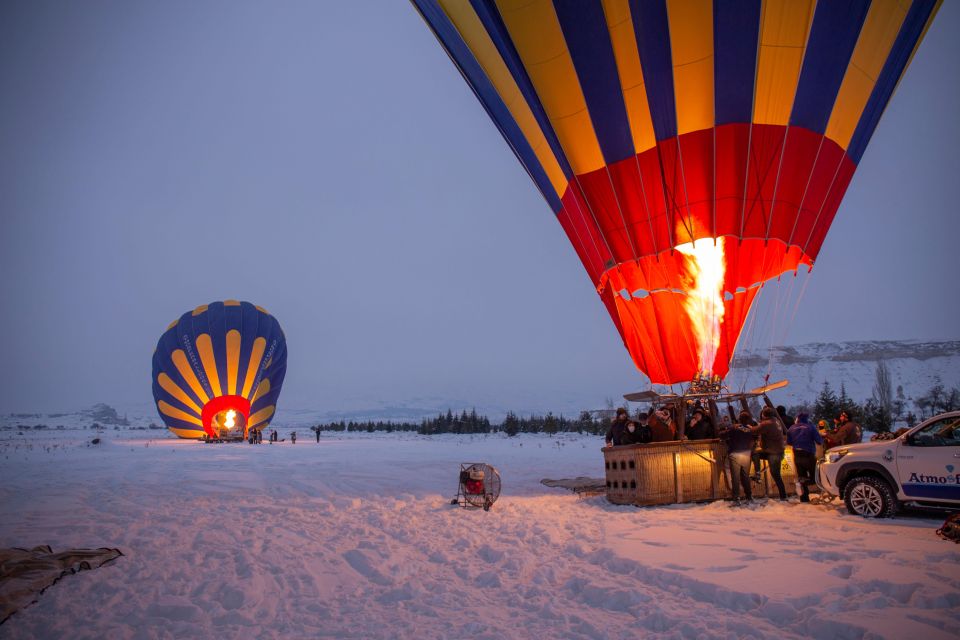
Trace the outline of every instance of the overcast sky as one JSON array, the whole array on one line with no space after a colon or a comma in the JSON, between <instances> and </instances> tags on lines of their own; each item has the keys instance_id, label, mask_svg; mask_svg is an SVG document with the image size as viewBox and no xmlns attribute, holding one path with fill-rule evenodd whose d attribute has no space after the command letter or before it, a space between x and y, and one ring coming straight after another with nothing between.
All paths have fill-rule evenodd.
<instances>
[{"instance_id":1,"label":"overcast sky","mask_svg":"<svg viewBox=\"0 0 960 640\"><path fill-rule=\"evenodd\" d=\"M281 407L344 409L387 403L456 402L542 408L567 399L613 397L644 385L560 226L417 12L406 2L185 2L5 1L0 4L0 329L6 354L0 378L0 411L72 410L98 402L150 405L151 354L168 322L199 304L235 297L260 304L277 316L288 338L289 366ZM957 284L960 184L960 3L945 3L887 110L846 195L786 342L960 338L960 288Z\"/></svg>"}]
</instances>

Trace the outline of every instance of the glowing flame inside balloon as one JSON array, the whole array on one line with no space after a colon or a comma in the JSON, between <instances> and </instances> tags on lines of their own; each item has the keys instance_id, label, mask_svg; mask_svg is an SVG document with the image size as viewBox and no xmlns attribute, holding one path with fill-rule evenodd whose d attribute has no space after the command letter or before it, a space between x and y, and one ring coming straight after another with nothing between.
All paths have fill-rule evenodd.
<instances>
[{"instance_id":1,"label":"glowing flame inside balloon","mask_svg":"<svg viewBox=\"0 0 960 640\"><path fill-rule=\"evenodd\" d=\"M235 421L236 415L236 411L231 409L227 411L225 418L224 426L228 429L233 429L236 425Z\"/></svg>"},{"instance_id":2,"label":"glowing flame inside balloon","mask_svg":"<svg viewBox=\"0 0 960 640\"><path fill-rule=\"evenodd\" d=\"M704 238L693 242L679 245L675 249L687 257L687 271L691 281L684 304L685 309L690 319L698 347L700 366L700 372L711 374L721 338L720 329L724 314L723 286L725 273L725 260L722 239L715 241L711 238Z\"/></svg>"}]
</instances>

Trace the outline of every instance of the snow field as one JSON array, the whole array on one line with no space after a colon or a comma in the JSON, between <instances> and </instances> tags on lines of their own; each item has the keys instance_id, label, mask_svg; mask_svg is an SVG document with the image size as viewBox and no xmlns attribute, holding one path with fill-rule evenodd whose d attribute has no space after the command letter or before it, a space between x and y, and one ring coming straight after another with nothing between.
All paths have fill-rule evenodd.
<instances>
[{"instance_id":1,"label":"snow field","mask_svg":"<svg viewBox=\"0 0 960 640\"><path fill-rule=\"evenodd\" d=\"M66 578L0 628L0 637L19 638L518 638L904 638L954 638L960 634L960 548L933 535L941 520L914 516L886 521L867 521L847 515L841 507L765 503L753 509L730 509L723 503L640 509L610 505L601 497L579 500L568 492L539 485L540 478L602 476L601 438L572 436L443 436L324 434L319 445L302 431L297 445L206 445L145 434L105 433L102 446L87 447L91 433L69 431L41 437L4 435L0 443L0 544L6 546L119 547L126 555L106 567ZM503 474L503 495L489 513L450 507L460 462L489 461Z\"/></svg>"}]
</instances>

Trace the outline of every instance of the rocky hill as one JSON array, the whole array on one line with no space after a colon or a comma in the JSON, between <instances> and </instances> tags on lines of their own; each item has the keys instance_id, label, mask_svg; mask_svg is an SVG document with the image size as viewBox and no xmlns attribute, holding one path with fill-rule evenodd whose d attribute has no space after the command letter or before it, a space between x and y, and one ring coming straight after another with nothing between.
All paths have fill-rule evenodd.
<instances>
[{"instance_id":1,"label":"rocky hill","mask_svg":"<svg viewBox=\"0 0 960 640\"><path fill-rule=\"evenodd\" d=\"M863 341L865 342L819 343L775 348L767 352L745 352L737 354L728 382L734 388L752 388L761 384L768 373L770 381L786 379L791 382L788 388L775 392L777 402L793 404L815 399L825 381L829 381L836 391L842 382L852 399L862 402L872 395L878 362L885 362L891 375L893 390L902 385L905 397L909 400L921 396L939 381L948 388L960 386L960 341L929 342L919 341Z\"/></svg>"}]
</instances>

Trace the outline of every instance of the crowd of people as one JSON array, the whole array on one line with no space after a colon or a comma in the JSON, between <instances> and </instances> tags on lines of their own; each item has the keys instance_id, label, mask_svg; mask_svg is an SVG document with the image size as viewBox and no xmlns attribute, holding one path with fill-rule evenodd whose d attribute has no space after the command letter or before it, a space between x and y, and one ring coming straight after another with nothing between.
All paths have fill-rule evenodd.
<instances>
[{"instance_id":1,"label":"crowd of people","mask_svg":"<svg viewBox=\"0 0 960 640\"><path fill-rule=\"evenodd\" d=\"M262 444L263 440L263 429L257 428L250 428L247 432L247 439L249 444ZM275 429L270 431L268 443L272 444L279 441L279 436L277 430ZM291 443L296 444L296 432L291 432Z\"/></svg>"},{"instance_id":2,"label":"crowd of people","mask_svg":"<svg viewBox=\"0 0 960 640\"><path fill-rule=\"evenodd\" d=\"M813 424L808 413L802 412L795 417L789 416L783 406L762 408L759 423L748 410L740 411L735 423L729 415L722 415L718 425L710 412L697 405L692 408L689 420L681 425L671 407L663 407L631 417L625 408L619 408L606 433L606 447L663 442L721 439L726 445L726 468L729 472L732 497L735 502L753 501L751 481L759 481L765 461L782 502L788 499L781 472L786 446L792 447L801 502L809 502L809 485L814 483L816 466L820 451L862 441L862 429L846 410L840 413L833 431L828 430L825 421L820 420L819 427ZM749 474L752 466L755 474Z\"/></svg>"}]
</instances>

